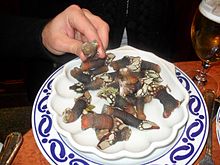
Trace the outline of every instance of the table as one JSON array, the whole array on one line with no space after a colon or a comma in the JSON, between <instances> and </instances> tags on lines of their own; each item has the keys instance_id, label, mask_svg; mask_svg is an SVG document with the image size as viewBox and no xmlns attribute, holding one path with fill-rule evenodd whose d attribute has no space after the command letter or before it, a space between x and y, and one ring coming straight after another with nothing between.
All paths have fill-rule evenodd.
<instances>
[{"instance_id":1,"label":"table","mask_svg":"<svg viewBox=\"0 0 220 165\"><path fill-rule=\"evenodd\" d=\"M30 165L28 164L35 165L49 165L49 164L42 154L40 150L38 148L33 135L32 130L29 130L23 137L23 143L21 147L12 164L15 165L26 165L24 164ZM218 143L216 133L216 127L215 120L212 125L213 133L212 139L213 145L212 151L213 153L213 157L215 164L220 164L220 160L219 156L220 150L220 146ZM175 63L175 65L185 72L189 71L196 68L200 68L201 64L201 62L197 61L191 61L189 62L181 62ZM209 73L213 75L218 80L220 80L220 63L216 63L209 71ZM193 164L198 164L199 160L204 156L205 152L205 148L204 148L200 156L196 162ZM218 89L218 95L220 95L220 91ZM218 82L219 84L220 86L220 82Z\"/></svg>"},{"instance_id":2,"label":"table","mask_svg":"<svg viewBox=\"0 0 220 165\"><path fill-rule=\"evenodd\" d=\"M214 163L217 165L218 164L220 164L219 151L220 153L220 145L218 144L216 132L216 126L215 121L213 121L212 128L213 135L212 136L212 145L213 143L212 151ZM183 70L186 74L186 72L192 70L196 68L200 68L201 66L201 62L195 61L191 62L182 62L176 63L176 66ZM209 73L210 75L214 76L216 80L220 80L220 63L217 63L210 68ZM205 146L200 156L194 164L197 165L201 159L202 159L205 154ZM217 95L220 95L220 88L217 93ZM217 83L220 85L220 82Z\"/></svg>"}]
</instances>

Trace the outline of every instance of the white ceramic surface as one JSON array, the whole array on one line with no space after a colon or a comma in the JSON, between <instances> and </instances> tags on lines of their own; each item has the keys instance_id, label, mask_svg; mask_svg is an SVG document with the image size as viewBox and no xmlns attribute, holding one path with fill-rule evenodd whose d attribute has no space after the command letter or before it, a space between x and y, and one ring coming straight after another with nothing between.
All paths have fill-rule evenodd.
<instances>
[{"instance_id":1,"label":"white ceramic surface","mask_svg":"<svg viewBox=\"0 0 220 165\"><path fill-rule=\"evenodd\" d=\"M160 65L161 69L161 73L160 74L163 80L162 85L168 85L171 91L170 94L179 100L184 100L180 107L176 108L169 118L165 119L162 115L163 111L163 107L159 101L155 99L150 103L145 105L145 113L148 119L156 123L160 126L161 129L141 131L135 128L130 127L132 130L132 134L128 141L119 142L104 150L100 150L96 147L98 140L93 129L81 130L81 121L80 117L76 122L66 124L62 121L62 117L61 115L65 108L74 106L74 98L76 98L80 95L69 89L70 86L77 82L70 74L70 70L77 66L78 68L81 62L79 59L68 62L65 66L61 74L57 75L52 84L52 92L48 100L48 108L53 116L53 123L55 128L58 132L66 137L71 145L82 153L90 154L94 154L104 159L112 160L119 159L126 157L131 158L142 158L152 153L155 149L167 146L175 139L180 128L182 128L187 121L188 115L187 105L189 100L189 95L186 90L178 80L175 73L175 69L174 65L163 60L151 53L139 50L129 46L125 46L117 49L107 51L116 54L116 59L120 59L124 56L139 56L141 59L153 62ZM89 91L92 95L92 105L96 105L94 111L101 114L102 106L107 103L105 100L101 99L96 96L97 91Z\"/></svg>"}]
</instances>

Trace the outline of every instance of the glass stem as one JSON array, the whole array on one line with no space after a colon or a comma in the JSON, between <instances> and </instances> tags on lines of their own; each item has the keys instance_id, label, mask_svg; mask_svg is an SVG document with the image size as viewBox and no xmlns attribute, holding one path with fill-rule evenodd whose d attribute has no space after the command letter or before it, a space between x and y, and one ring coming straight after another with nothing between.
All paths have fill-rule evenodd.
<instances>
[{"instance_id":1,"label":"glass stem","mask_svg":"<svg viewBox=\"0 0 220 165\"><path fill-rule=\"evenodd\" d=\"M197 82L199 84L203 84L204 85L207 81L207 70L210 66L209 62L208 61L204 61L202 62L202 66L201 70L197 70L197 73L194 78Z\"/></svg>"}]
</instances>

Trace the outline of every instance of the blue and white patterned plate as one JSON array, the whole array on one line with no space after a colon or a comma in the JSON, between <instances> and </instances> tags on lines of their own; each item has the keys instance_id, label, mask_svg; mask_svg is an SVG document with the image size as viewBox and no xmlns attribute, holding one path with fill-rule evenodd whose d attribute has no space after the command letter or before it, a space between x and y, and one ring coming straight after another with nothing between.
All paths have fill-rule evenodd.
<instances>
[{"instance_id":1,"label":"blue and white patterned plate","mask_svg":"<svg viewBox=\"0 0 220 165\"><path fill-rule=\"evenodd\" d=\"M114 61L121 59L126 56L129 57L135 57L145 61L153 62L159 65L161 70L160 72L160 76L162 80L161 85L168 86L170 94L178 100L181 100L181 104L175 109L169 117L165 119L162 114L163 114L164 109L159 101L155 99L145 105L143 110L148 119L158 124L161 129L141 131L130 126L131 134L128 140L119 142L101 151L97 146L99 142L94 129L81 129L81 117L76 121L69 123L63 122L62 112L68 107L73 107L75 103L74 99L79 97L82 95L68 88L78 82L70 73L73 68L80 67L82 61L79 59L72 60L64 65L63 72L54 79L52 85L52 91L49 97L47 105L48 109L52 115L53 126L60 134L65 136L74 148L84 153L89 153L100 157L103 159L111 160L112 164L115 160L124 158L125 157L132 159L138 159L144 157L150 158L149 156L155 149L162 148L169 145L176 137L179 131L186 123L188 119L188 110L187 108L189 100L189 95L187 91L178 80L175 73L175 66L172 64L160 58L153 53L140 50L130 46L124 46L119 48L106 51L115 55ZM99 90L89 90L92 99L90 104L94 106L93 111L98 114L102 113L102 108L106 104L106 101L97 97ZM114 72L113 68L109 65L108 69L108 73ZM159 150L163 153L166 151Z\"/></svg>"},{"instance_id":2,"label":"blue and white patterned plate","mask_svg":"<svg viewBox=\"0 0 220 165\"><path fill-rule=\"evenodd\" d=\"M187 108L189 113L189 117L187 122L184 127L179 130L178 135L172 143L165 147L156 150L152 153L149 156L137 159L124 158L117 160L109 161L88 153L83 153L72 147L66 138L57 132L53 125L52 115L49 111L47 105L49 96L51 93L51 85L55 77L59 75L62 71L64 67L61 67L53 73L45 82L42 86L37 95L33 106L32 117L32 126L35 139L38 146L42 153L50 164L72 164L77 165L81 164L85 165L90 164L136 164L183 164L191 164L197 159L201 152L205 144L208 132L208 118L206 106L202 96L199 91L195 85L187 75L178 68L176 68L176 75L178 79L186 89L190 96L189 104Z\"/></svg>"}]
</instances>

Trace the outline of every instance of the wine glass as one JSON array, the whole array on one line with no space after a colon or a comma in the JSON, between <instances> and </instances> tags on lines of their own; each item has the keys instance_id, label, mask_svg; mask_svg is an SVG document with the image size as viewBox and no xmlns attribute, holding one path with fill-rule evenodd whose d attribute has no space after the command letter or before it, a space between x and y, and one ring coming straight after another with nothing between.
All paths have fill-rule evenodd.
<instances>
[{"instance_id":1,"label":"wine glass","mask_svg":"<svg viewBox=\"0 0 220 165\"><path fill-rule=\"evenodd\" d=\"M211 65L215 62L220 61L220 5L219 0L203 0L200 4L194 16L191 27L191 38L194 50L202 62L202 66L201 69L192 72L187 74L192 78L192 79L198 87L202 93L207 89L211 89L215 92L217 92L218 88L218 84L214 77L213 77L207 73Z\"/></svg>"}]
</instances>

